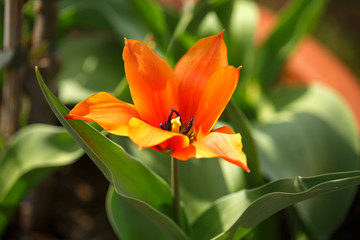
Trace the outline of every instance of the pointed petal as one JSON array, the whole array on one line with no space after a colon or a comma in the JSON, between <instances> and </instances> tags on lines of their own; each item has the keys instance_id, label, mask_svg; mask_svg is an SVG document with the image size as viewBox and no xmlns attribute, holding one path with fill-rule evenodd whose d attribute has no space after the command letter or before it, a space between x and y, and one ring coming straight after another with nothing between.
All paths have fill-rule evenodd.
<instances>
[{"instance_id":1,"label":"pointed petal","mask_svg":"<svg viewBox=\"0 0 360 240\"><path fill-rule=\"evenodd\" d=\"M194 143L187 147L174 152L174 153L170 155L180 160L186 160L190 158L205 158L220 157L229 162L239 166L245 170L245 171L250 172L247 166L246 154L242 151L241 134L236 134L228 127L222 127L212 132L202 139Z\"/></svg>"},{"instance_id":2,"label":"pointed petal","mask_svg":"<svg viewBox=\"0 0 360 240\"><path fill-rule=\"evenodd\" d=\"M232 66L228 66L222 68L218 70L209 78L199 101L198 108L194 117L193 129L197 130L201 134L205 134L209 133L224 110L232 95L237 85L238 80L239 76L239 69L237 69Z\"/></svg>"},{"instance_id":3,"label":"pointed petal","mask_svg":"<svg viewBox=\"0 0 360 240\"><path fill-rule=\"evenodd\" d=\"M65 118L70 119L93 121L97 122L102 128L111 133L118 135L127 136L128 134L128 124L130 119L134 117L139 119L139 115L133 105L125 103L114 97L108 93L104 92L99 92L89 97L75 106Z\"/></svg>"},{"instance_id":4,"label":"pointed petal","mask_svg":"<svg viewBox=\"0 0 360 240\"><path fill-rule=\"evenodd\" d=\"M178 103L177 90L177 81L172 69L165 60L156 54L145 44L139 41L133 40L125 40L126 45L123 52L123 57L125 64L125 70L132 97L137 110L143 120L154 126L159 126L159 124L167 119L171 109L178 110L177 101Z\"/></svg>"},{"instance_id":5,"label":"pointed petal","mask_svg":"<svg viewBox=\"0 0 360 240\"><path fill-rule=\"evenodd\" d=\"M189 145L189 138L185 135L179 133L168 131L152 126L141 120L136 118L132 118L129 123L129 136L131 140L141 148L146 148L153 147L159 145L164 149L171 150L175 150L183 148Z\"/></svg>"},{"instance_id":6,"label":"pointed petal","mask_svg":"<svg viewBox=\"0 0 360 240\"><path fill-rule=\"evenodd\" d=\"M226 46L223 40L223 32L219 34L201 39L192 47L189 50L178 62L174 69L175 74L179 81L179 96L181 105L180 106L180 113L185 122L188 122L195 114L199 100L208 79L217 69L228 65L227 56L227 51Z\"/></svg>"}]
</instances>

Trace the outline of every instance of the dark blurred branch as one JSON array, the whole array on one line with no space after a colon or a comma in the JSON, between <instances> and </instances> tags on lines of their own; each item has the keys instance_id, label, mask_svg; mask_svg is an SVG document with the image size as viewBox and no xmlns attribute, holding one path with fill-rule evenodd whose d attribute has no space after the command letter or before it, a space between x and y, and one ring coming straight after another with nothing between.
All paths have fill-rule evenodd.
<instances>
[{"instance_id":1,"label":"dark blurred branch","mask_svg":"<svg viewBox=\"0 0 360 240\"><path fill-rule=\"evenodd\" d=\"M32 46L30 52L29 59L31 63L31 67L27 70L30 72L26 75L32 77L26 80L26 89L31 101L33 107L32 107L29 119L29 123L39 122L44 123L54 123L55 118L48 105L42 96L42 94L36 80L34 72L34 66L37 65L43 76L45 81L50 87L59 69L60 62L56 52L57 22L58 21L57 6L58 0L37 0L34 5L36 14L32 38Z\"/></svg>"},{"instance_id":2,"label":"dark blurred branch","mask_svg":"<svg viewBox=\"0 0 360 240\"><path fill-rule=\"evenodd\" d=\"M47 123L52 124L56 123L56 118L45 100L35 77L34 66L38 66L44 79L50 88L54 79L59 69L60 62L56 52L57 24L58 19L57 8L58 0L36 0L34 5L35 19L32 37L32 43L28 58L30 63L27 69L26 79L24 80L26 92L31 102L31 110L28 123ZM27 216L28 221L23 223L22 229L26 233L40 229L44 229L47 225L47 216L51 214L46 207L50 205L52 200L50 196L44 197L44 192L51 192L54 182L54 175L48 177L46 181L42 182L24 201L31 212L27 212L25 208L20 211L20 216ZM53 93L56 90L52 89Z\"/></svg>"},{"instance_id":3,"label":"dark blurred branch","mask_svg":"<svg viewBox=\"0 0 360 240\"><path fill-rule=\"evenodd\" d=\"M19 105L20 87L21 84L22 72L20 68L10 66L5 69L5 75L2 92L1 117L1 133L4 138L7 139L17 130L18 126ZM4 38L3 45L4 51L12 51L21 47L22 12L23 0L5 0L4 21Z\"/></svg>"}]
</instances>

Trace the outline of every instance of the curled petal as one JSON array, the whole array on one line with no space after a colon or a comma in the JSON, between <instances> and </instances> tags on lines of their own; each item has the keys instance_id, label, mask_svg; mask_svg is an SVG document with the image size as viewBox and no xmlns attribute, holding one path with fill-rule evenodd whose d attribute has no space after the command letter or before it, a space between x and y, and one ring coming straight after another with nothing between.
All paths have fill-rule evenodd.
<instances>
[{"instance_id":1,"label":"curled petal","mask_svg":"<svg viewBox=\"0 0 360 240\"><path fill-rule=\"evenodd\" d=\"M104 92L99 92L89 97L83 101L77 104L69 113L65 118L70 119L93 121L97 122L102 128L109 132L117 135L128 136L128 123L131 118L139 118L139 115L133 105L123 102L108 93Z\"/></svg>"},{"instance_id":2,"label":"curled petal","mask_svg":"<svg viewBox=\"0 0 360 240\"><path fill-rule=\"evenodd\" d=\"M133 101L141 118L153 126L157 126L166 120L171 109L177 110L178 103L177 90L177 81L172 69L165 60L156 54L144 43L134 40L125 40L126 45L123 52L123 57L125 65L125 70Z\"/></svg>"},{"instance_id":3,"label":"curled petal","mask_svg":"<svg viewBox=\"0 0 360 240\"><path fill-rule=\"evenodd\" d=\"M209 133L224 110L232 95L237 85L239 76L239 69L237 69L232 66L227 66L219 69L211 76L207 82L199 101L198 108L194 117L194 122L193 126L195 130L199 130L200 134L205 134Z\"/></svg>"},{"instance_id":4,"label":"curled petal","mask_svg":"<svg viewBox=\"0 0 360 240\"><path fill-rule=\"evenodd\" d=\"M195 142L187 147L174 152L171 156L172 156L180 160L186 160L190 158L206 158L219 157L224 159L229 162L239 166L248 172L251 172L247 166L246 154L242 151L241 134L236 134L228 127L222 127L210 133L206 136L200 140Z\"/></svg>"},{"instance_id":5,"label":"curled petal","mask_svg":"<svg viewBox=\"0 0 360 240\"><path fill-rule=\"evenodd\" d=\"M176 76L179 81L179 96L181 105L179 110L185 122L188 122L195 114L202 93L208 79L214 72L220 68L228 65L227 56L227 51L226 46L223 40L223 31L220 34L204 38L200 40L192 47L189 50L179 61L175 67L174 70Z\"/></svg>"},{"instance_id":6,"label":"curled petal","mask_svg":"<svg viewBox=\"0 0 360 240\"><path fill-rule=\"evenodd\" d=\"M136 118L132 118L129 122L129 136L132 141L139 146L140 149L154 147L158 145L165 150L170 150L174 151L185 147L189 145L189 138L185 135L179 133L168 131L152 126L141 120Z\"/></svg>"}]
</instances>

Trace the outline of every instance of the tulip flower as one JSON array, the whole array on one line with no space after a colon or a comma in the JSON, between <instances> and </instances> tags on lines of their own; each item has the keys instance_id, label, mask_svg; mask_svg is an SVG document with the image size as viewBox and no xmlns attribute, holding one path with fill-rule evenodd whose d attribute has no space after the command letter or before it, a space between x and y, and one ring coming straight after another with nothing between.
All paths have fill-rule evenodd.
<instances>
[{"instance_id":1,"label":"tulip flower","mask_svg":"<svg viewBox=\"0 0 360 240\"><path fill-rule=\"evenodd\" d=\"M125 66L125 71L134 105L128 104L104 92L97 93L77 104L65 118L70 119L94 121L107 131L116 135L127 136L140 148L151 148L161 152L172 151L171 156L182 161L191 158L207 158L218 157L237 165L248 171L246 156L242 150L241 135L228 127L221 127L215 130L213 128L234 92L238 81L240 68L236 68L228 65L227 52L222 33L199 40L179 61L173 70L166 61L151 50L146 44L136 40L125 40L123 55Z\"/></svg>"}]
</instances>

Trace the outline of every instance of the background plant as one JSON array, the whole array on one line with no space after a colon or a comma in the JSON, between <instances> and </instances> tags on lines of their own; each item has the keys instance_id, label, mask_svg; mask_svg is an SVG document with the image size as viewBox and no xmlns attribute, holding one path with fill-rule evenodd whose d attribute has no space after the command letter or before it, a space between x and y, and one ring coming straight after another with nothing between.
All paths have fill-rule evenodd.
<instances>
[{"instance_id":1,"label":"background plant","mask_svg":"<svg viewBox=\"0 0 360 240\"><path fill-rule=\"evenodd\" d=\"M333 91L318 85L293 89L278 84L279 75L283 65L301 40L314 26L329 1L291 1L281 13L278 24L265 42L259 46L255 44L255 32L259 12L258 7L253 1L200 1L195 5L186 5L182 11L165 8L149 0L87 1L63 0L53 4L45 4L49 1L28 1L23 8L22 47L17 52L12 47L2 55L5 72L13 71L24 76L33 76L12 94L21 110L20 115L11 117L19 120L20 131L9 140L6 133L0 163L0 232L4 230L19 202L26 192L56 167L73 163L81 156L82 150L63 129L54 126L53 114L42 99L33 72L33 66L37 64L47 84L58 90L59 101L50 93L44 84L40 81L45 96L55 114L64 126L85 150L112 185L109 189L107 203L109 218L116 233L124 239L187 239L208 239L214 237L224 240L227 236L260 238L270 234L276 238L281 236L279 225L285 215L288 223L288 234L292 236L305 236L313 238L329 238L345 217L354 198L356 189L346 189L300 203L258 225L262 220L281 209L300 201L337 188L343 188L359 183L358 161L359 157L359 140L357 127L348 106ZM243 66L238 88L222 119L222 124L230 125L243 136L245 148L252 173L248 175L237 168L214 159L207 161L191 160L180 165L185 220L181 229L174 223L163 205L169 205L169 162L164 155L146 150L139 151L129 140L110 135L111 139L122 146L115 145L85 123L70 125L61 118L68 112L60 102L70 106L98 91L109 91L122 100L130 101L121 55L124 37L142 40L153 46L160 55L175 63L195 41L204 36L218 33L225 28L225 40L227 44L230 64ZM150 197L137 196L134 186L141 186L154 192ZM138 177L139 184L124 185L120 183L132 180L126 176ZM144 222L142 231L132 228L133 223ZM39 120L53 125L31 125ZM58 22L49 19L58 10ZM5 94L8 80L3 79L3 90ZM108 156L107 152L116 152L117 156ZM97 144L89 145L91 139L96 139ZM58 29L57 37L51 30ZM58 57L57 52L61 53L61 62ZM151 234L142 234L151 230Z\"/></svg>"}]
</instances>

